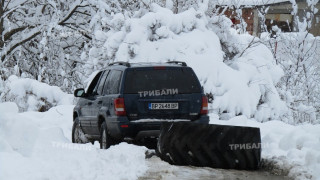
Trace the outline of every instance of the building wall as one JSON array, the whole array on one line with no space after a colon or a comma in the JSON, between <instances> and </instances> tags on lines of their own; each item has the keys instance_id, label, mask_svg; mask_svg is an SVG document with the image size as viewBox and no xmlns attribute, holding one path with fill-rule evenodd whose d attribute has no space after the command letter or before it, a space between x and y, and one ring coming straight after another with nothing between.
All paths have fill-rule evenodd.
<instances>
[{"instance_id":1,"label":"building wall","mask_svg":"<svg viewBox=\"0 0 320 180\"><path fill-rule=\"evenodd\" d=\"M296 17L294 17L291 15L292 9L292 4L289 2L285 3L284 3L272 5L271 4L268 13L269 14L287 14L287 15L292 17L292 31L298 31L298 27L297 22L295 22ZM300 21L302 21L306 16L306 14L309 10L308 4L304 1L299 1L301 0L297 1L298 9L297 16L298 16ZM310 31L314 36L320 36L320 12L319 10L317 14L315 14ZM316 8L320 10L320 3L318 2L316 6ZM290 18L287 19L290 21Z\"/></svg>"},{"instance_id":2,"label":"building wall","mask_svg":"<svg viewBox=\"0 0 320 180\"><path fill-rule=\"evenodd\" d=\"M246 30L251 34L253 34L254 30L254 9L248 8L243 8L242 11L242 17L244 21L245 21L247 25ZM234 9L227 9L224 14L229 18L230 18L234 25L240 24L240 20L241 19L237 18L237 14Z\"/></svg>"},{"instance_id":3,"label":"building wall","mask_svg":"<svg viewBox=\"0 0 320 180\"><path fill-rule=\"evenodd\" d=\"M313 25L313 27L310 32L314 35L316 36L320 36L320 14L318 13L315 17Z\"/></svg>"},{"instance_id":4,"label":"building wall","mask_svg":"<svg viewBox=\"0 0 320 180\"><path fill-rule=\"evenodd\" d=\"M282 3L276 4L272 4L268 5L269 7L268 13L266 18L267 20L268 30L270 30L273 25L278 25L283 31L288 32L293 32L298 31L297 21L295 23L295 17L291 14L292 10L292 5L289 1ZM255 36L259 36L262 30L260 29L261 24L260 19L258 16L258 11L257 9L262 7L250 7L246 8L242 8L242 17L247 24L246 31ZM315 16L313 22L312 27L310 31L314 36L320 36L320 2L318 2L316 7L319 11ZM298 7L298 11L297 15L299 16L300 21L305 17L305 15L309 8L306 2L304 1L297 0ZM237 16L235 9L229 9L224 12L224 14L231 19L234 25L240 24L240 20Z\"/></svg>"}]
</instances>

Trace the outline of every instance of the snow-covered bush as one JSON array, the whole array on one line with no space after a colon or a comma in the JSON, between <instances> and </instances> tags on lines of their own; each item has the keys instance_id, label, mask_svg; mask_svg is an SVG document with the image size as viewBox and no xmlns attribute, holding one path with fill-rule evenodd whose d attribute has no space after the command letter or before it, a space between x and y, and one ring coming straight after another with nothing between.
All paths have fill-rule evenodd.
<instances>
[{"instance_id":1,"label":"snow-covered bush","mask_svg":"<svg viewBox=\"0 0 320 180\"><path fill-rule=\"evenodd\" d=\"M97 40L88 53L89 61L94 62L100 67L108 62L115 61L144 62L164 62L172 60L177 60L184 61L193 68L200 79L206 93L212 93L214 98L212 107L221 114L227 114L228 118L242 114L248 117L254 117L260 121L264 121L277 118L283 114L286 110L285 104L280 98L275 87L284 72L276 65L272 54L265 45L259 43L259 39L246 34L240 35L231 28L231 22L228 18L210 17L205 14L205 8L196 9L192 8L177 14L168 9L152 3L149 10L142 15L136 16L127 16L126 13L119 13L108 16L99 15L101 19L95 21L108 23L109 30L97 29L92 36ZM233 56L228 56L221 47L221 43L225 43L225 47L228 48L228 52L232 52ZM110 21L105 21L106 17ZM253 41L256 45L251 45Z\"/></svg>"},{"instance_id":2,"label":"snow-covered bush","mask_svg":"<svg viewBox=\"0 0 320 180\"><path fill-rule=\"evenodd\" d=\"M274 45L273 50L276 57L277 63L281 66L285 73L278 85L278 89L290 110L284 120L290 123L304 123L302 122L318 123L319 115L320 101L320 76L319 72L320 68L320 64L319 60L320 54L320 37L315 37L311 34L305 32L303 33L278 33L276 38L270 38L265 33L263 38L266 42L266 45L270 43Z\"/></svg>"},{"instance_id":3,"label":"snow-covered bush","mask_svg":"<svg viewBox=\"0 0 320 180\"><path fill-rule=\"evenodd\" d=\"M73 96L69 94L64 93L59 87L55 86L49 86L49 85L32 79L26 78L18 78L17 76L11 75L5 83L3 91L0 97L1 101L8 101L15 102L18 106L20 111L32 110L33 111L46 111L52 107L58 105L69 104L73 104Z\"/></svg>"},{"instance_id":4,"label":"snow-covered bush","mask_svg":"<svg viewBox=\"0 0 320 180\"><path fill-rule=\"evenodd\" d=\"M298 18L298 5L295 1L291 1L293 9L292 13L294 18L295 27L294 28L295 32L286 33L282 32L280 28L276 26L273 26L271 31L263 33L261 37L262 42L267 45L272 52L277 62L284 71L284 75L277 85L278 90L290 110L282 119L283 121L294 124L305 123L305 122L312 123L320 123L320 76L319 72L320 68L320 64L319 60L320 54L320 37L314 37L310 32L312 25L316 20L315 15L319 10L315 7L318 1L307 1L305 9L305 17ZM260 14L264 24L265 19L262 14ZM264 26L265 31L267 31L265 24Z\"/></svg>"},{"instance_id":5,"label":"snow-covered bush","mask_svg":"<svg viewBox=\"0 0 320 180\"><path fill-rule=\"evenodd\" d=\"M60 12L52 15L46 14L51 21L46 21L43 33L32 43L39 43L32 49L35 54L40 54L36 61L32 61L33 65L28 65L28 59L36 59L17 56L23 59L16 63L12 61L12 68L2 68L3 74L14 74L18 76L32 78L53 85L58 85L61 89L70 93L77 87L83 86L84 82L92 73L105 67L111 62L120 61L139 62L143 61L156 62L165 62L169 60L177 60L186 61L196 72L200 79L206 93L212 93L214 99L212 107L221 115L221 119L229 118L241 114L255 118L260 121L264 121L277 118L288 112L286 106L293 108L290 104L290 96L284 87L279 88L282 99L286 100L287 104L282 101L275 86L279 83L280 78L289 72L284 72L276 65L275 56L262 44L260 39L244 33L239 35L239 31L232 28L232 22L215 8L215 1L204 1L196 0L187 2L166 0L125 1L121 0L111 1L92 0L72 3L63 2L64 6L57 4L44 12ZM2 87L2 101L12 99ZM296 104L294 108L310 110L310 104L303 103L301 107ZM73 19L72 10L81 12L77 16L82 17ZM291 122L287 118L285 122ZM28 109L25 105L24 110Z\"/></svg>"}]
</instances>

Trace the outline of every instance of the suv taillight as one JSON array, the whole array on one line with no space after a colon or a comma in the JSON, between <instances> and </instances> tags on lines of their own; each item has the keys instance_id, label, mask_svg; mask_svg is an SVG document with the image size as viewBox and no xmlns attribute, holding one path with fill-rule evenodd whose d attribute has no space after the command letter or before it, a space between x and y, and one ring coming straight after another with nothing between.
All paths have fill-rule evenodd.
<instances>
[{"instance_id":1,"label":"suv taillight","mask_svg":"<svg viewBox=\"0 0 320 180\"><path fill-rule=\"evenodd\" d=\"M124 98L117 98L114 100L114 104L115 114L118 116L125 116L126 114L124 100Z\"/></svg>"},{"instance_id":2,"label":"suv taillight","mask_svg":"<svg viewBox=\"0 0 320 180\"><path fill-rule=\"evenodd\" d=\"M164 66L155 66L154 69L157 70L165 70L167 68Z\"/></svg>"},{"instance_id":3,"label":"suv taillight","mask_svg":"<svg viewBox=\"0 0 320 180\"><path fill-rule=\"evenodd\" d=\"M202 96L202 104L200 114L208 114L208 100L206 96Z\"/></svg>"}]
</instances>

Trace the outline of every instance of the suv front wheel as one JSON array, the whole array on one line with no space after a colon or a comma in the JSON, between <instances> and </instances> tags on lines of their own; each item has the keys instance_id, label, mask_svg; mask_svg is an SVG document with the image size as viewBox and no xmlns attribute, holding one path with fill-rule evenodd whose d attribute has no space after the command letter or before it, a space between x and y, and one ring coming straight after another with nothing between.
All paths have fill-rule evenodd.
<instances>
[{"instance_id":1,"label":"suv front wheel","mask_svg":"<svg viewBox=\"0 0 320 180\"><path fill-rule=\"evenodd\" d=\"M108 149L111 145L115 144L114 143L111 136L109 135L107 127L105 122L103 122L101 126L100 133L101 131L100 138L100 149Z\"/></svg>"}]
</instances>

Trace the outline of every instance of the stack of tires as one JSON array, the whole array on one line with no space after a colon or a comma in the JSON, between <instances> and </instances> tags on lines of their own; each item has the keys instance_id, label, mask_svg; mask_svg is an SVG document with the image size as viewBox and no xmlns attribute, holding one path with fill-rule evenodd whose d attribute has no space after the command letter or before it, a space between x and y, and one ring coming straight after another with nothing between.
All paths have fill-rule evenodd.
<instances>
[{"instance_id":1,"label":"stack of tires","mask_svg":"<svg viewBox=\"0 0 320 180\"><path fill-rule=\"evenodd\" d=\"M190 165L194 166L233 169L253 170L259 168L261 157L261 144L260 129L252 127L229 126L221 125L210 125L185 122L171 123L167 122L162 124L161 131L157 146L157 155L163 160L175 165Z\"/></svg>"}]
</instances>

